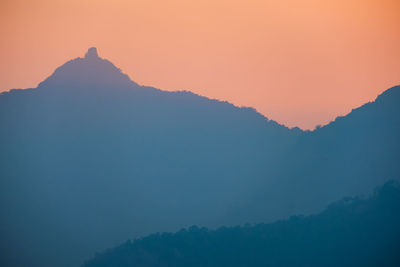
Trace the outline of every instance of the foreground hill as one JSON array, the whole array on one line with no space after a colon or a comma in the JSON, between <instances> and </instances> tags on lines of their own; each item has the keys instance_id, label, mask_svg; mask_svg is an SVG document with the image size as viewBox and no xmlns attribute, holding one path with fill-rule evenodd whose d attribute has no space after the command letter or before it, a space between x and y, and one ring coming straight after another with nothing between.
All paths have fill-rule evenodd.
<instances>
[{"instance_id":1,"label":"foreground hill","mask_svg":"<svg viewBox=\"0 0 400 267\"><path fill-rule=\"evenodd\" d=\"M78 266L93 253L115 245L130 237L138 237L159 231L173 231L195 224L214 228L224 225L239 225L244 223L269 222L295 214L307 214L321 211L329 203L343 197L367 193L386 180L400 178L400 141L400 87L391 88L371 103L367 104L326 126L311 132L287 128L266 118L251 108L238 108L226 102L208 99L189 92L168 92L136 84L110 62L99 57L95 49L90 49L84 58L78 58L65 63L35 89L13 90L0 94L0 237L0 266L59 267Z\"/></svg>"},{"instance_id":2,"label":"foreground hill","mask_svg":"<svg viewBox=\"0 0 400 267\"><path fill-rule=\"evenodd\" d=\"M193 226L188 229L184 229L174 234L169 233L155 234L128 242L100 254L84 264L83 267L90 267L173 266L177 267L212 266L365 266L399 266L400 262L400 188L398 183L387 183L368 199L348 198L330 205L327 209L320 214L306 217L298 216L271 224L260 224L252 226L220 228L214 231Z\"/></svg>"}]
</instances>

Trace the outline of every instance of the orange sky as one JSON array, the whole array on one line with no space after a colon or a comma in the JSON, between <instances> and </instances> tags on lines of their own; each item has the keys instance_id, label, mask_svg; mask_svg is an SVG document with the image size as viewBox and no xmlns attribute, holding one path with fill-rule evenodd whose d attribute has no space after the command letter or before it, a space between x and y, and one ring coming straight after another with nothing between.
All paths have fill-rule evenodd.
<instances>
[{"instance_id":1,"label":"orange sky","mask_svg":"<svg viewBox=\"0 0 400 267\"><path fill-rule=\"evenodd\" d=\"M400 0L277 0L273 1L249 0L109 0L0 0L0 91L16 88L35 87L57 67L70 59L83 56L89 46L96 46L101 57L109 59L139 84L149 85L166 90L189 90L208 97L226 100L240 106L252 106L269 118L292 127L313 128L318 124L324 124L360 105L375 98L383 90L400 83Z\"/></svg>"}]
</instances>

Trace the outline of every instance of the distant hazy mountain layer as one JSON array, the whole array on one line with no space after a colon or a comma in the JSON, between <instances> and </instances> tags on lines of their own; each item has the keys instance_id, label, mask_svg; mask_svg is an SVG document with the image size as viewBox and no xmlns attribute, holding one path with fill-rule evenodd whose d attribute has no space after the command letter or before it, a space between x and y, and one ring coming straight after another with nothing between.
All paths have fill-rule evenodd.
<instances>
[{"instance_id":1,"label":"distant hazy mountain layer","mask_svg":"<svg viewBox=\"0 0 400 267\"><path fill-rule=\"evenodd\" d=\"M393 87L378 97L376 101L365 105L322 128L309 132L284 127L249 108L238 108L228 103L209 99L187 92L165 92L154 88L141 86L132 81L109 61L102 59L92 50L86 57L72 60L60 67L35 89L14 90L0 95L0 236L0 266L77 266L95 252L117 244L131 237L137 237L159 231L173 231L195 224L213 228L223 225L236 225L245 223L268 222L295 214L307 214L320 211L330 202L343 197L367 193L385 181L399 178L400 130L400 87Z\"/></svg>"}]
</instances>

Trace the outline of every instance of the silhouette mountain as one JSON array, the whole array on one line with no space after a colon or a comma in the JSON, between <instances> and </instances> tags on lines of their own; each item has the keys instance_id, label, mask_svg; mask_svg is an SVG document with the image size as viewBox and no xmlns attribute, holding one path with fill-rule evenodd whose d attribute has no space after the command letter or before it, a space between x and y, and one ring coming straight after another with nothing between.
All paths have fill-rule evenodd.
<instances>
[{"instance_id":1,"label":"silhouette mountain","mask_svg":"<svg viewBox=\"0 0 400 267\"><path fill-rule=\"evenodd\" d=\"M140 86L132 81L109 61L99 58L95 49L90 49L84 58L78 58L65 63L35 89L13 90L0 95L0 122L3 127L0 133L0 165L2 172L0 184L0 209L3 227L0 231L5 246L0 250L6 266L14 262L22 266L77 266L92 253L118 243L130 236L137 236L157 230L172 231L194 223L216 226L225 223L225 213L241 199L246 197L264 177L277 152L285 150L300 131L292 130L266 119L251 108L238 108L228 103L209 99L187 92L166 92L150 87Z\"/></svg>"},{"instance_id":2,"label":"silhouette mountain","mask_svg":"<svg viewBox=\"0 0 400 267\"><path fill-rule=\"evenodd\" d=\"M269 214L276 218L288 217L292 214L307 214L323 210L331 202L346 196L360 195L371 191L374 187L387 181L399 179L400 167L397 162L400 157L400 143L398 138L400 134L400 86L396 86L384 92L374 101L352 110L348 115L338 118L329 124L310 132L305 132L300 135L295 143L281 160L274 173L268 174L277 180L272 186L267 178L264 186L260 186L259 192L254 194L254 199L247 204L256 214L260 214L259 221L265 219L263 212L268 209ZM274 188L266 194L265 185ZM245 213L241 215L249 215Z\"/></svg>"},{"instance_id":3,"label":"silhouette mountain","mask_svg":"<svg viewBox=\"0 0 400 267\"><path fill-rule=\"evenodd\" d=\"M131 241L99 254L85 263L83 267L175 266L189 267L202 266L344 266L400 266L400 248L398 244L400 240L400 184L391 182L380 188L368 199L352 198L346 198L332 204L320 214L309 216L294 216L287 220L280 221L270 224L247 225L243 227L224 227L214 230L193 226L188 229L183 229L173 234L169 233L155 234Z\"/></svg>"},{"instance_id":4,"label":"silhouette mountain","mask_svg":"<svg viewBox=\"0 0 400 267\"><path fill-rule=\"evenodd\" d=\"M110 62L99 57L95 48L90 48L84 58L71 60L60 67L35 89L11 90L0 95L0 169L0 206L1 222L0 266L78 266L93 253L119 243L129 237L138 237L157 231L172 231L195 224L214 228L223 225L234 225L249 222L267 222L299 213L307 214L320 211L329 203L345 196L366 193L386 180L398 178L399 136L399 87L390 88L375 101L353 111L348 115L312 132L288 128L264 117L253 109L236 107L226 102L208 99L186 91L167 92L135 83Z\"/></svg>"},{"instance_id":5,"label":"silhouette mountain","mask_svg":"<svg viewBox=\"0 0 400 267\"><path fill-rule=\"evenodd\" d=\"M122 73L121 70L116 67L109 61L98 57L97 50L95 47L89 49L84 58L77 58L68 62L56 69L54 73L48 78L46 80L39 84L38 88L44 89L47 88L53 90L60 90L64 89L73 90L79 90L83 87L96 88L96 90L105 89L103 88L113 89L117 88L119 89L132 87L133 86L138 87L138 85L130 79L127 75Z\"/></svg>"}]
</instances>

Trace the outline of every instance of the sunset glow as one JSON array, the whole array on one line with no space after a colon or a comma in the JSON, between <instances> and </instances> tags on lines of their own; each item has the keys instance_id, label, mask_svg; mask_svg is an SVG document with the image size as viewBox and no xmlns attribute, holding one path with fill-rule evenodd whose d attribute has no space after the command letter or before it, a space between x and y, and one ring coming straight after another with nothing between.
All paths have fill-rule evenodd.
<instances>
[{"instance_id":1,"label":"sunset glow","mask_svg":"<svg viewBox=\"0 0 400 267\"><path fill-rule=\"evenodd\" d=\"M165 90L187 90L212 98L226 100L239 106L251 106L269 118L291 127L297 126L309 130L320 124L324 124L375 98L379 93L400 82L400 0L303 0L262 1L258 0L204 0L200 1L168 0L113 0L64 0L2 0L0 4L0 92L11 89L35 87L65 61L84 55L88 47L97 46L100 56L109 60L140 84L153 86Z\"/></svg>"}]
</instances>

